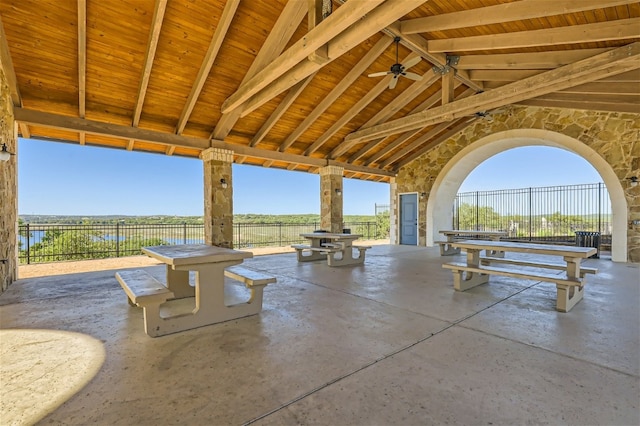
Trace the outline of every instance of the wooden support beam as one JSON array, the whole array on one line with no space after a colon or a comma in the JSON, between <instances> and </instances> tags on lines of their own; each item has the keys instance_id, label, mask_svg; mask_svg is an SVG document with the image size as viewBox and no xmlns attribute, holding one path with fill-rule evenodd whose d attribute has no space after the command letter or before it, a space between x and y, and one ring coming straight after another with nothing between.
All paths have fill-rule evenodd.
<instances>
[{"instance_id":1,"label":"wooden support beam","mask_svg":"<svg viewBox=\"0 0 640 426\"><path fill-rule=\"evenodd\" d=\"M172 156L175 151L176 147L175 145L170 145L169 147L168 145L165 151L165 154L169 156Z\"/></svg>"},{"instance_id":2,"label":"wooden support beam","mask_svg":"<svg viewBox=\"0 0 640 426\"><path fill-rule=\"evenodd\" d=\"M463 130L475 121L477 120L477 117L470 118L465 118L459 121L454 127L443 134L432 140L425 146L420 149L420 150L408 155L393 168L396 170L398 170L405 165L413 161L436 146Z\"/></svg>"},{"instance_id":3,"label":"wooden support beam","mask_svg":"<svg viewBox=\"0 0 640 426\"><path fill-rule=\"evenodd\" d=\"M271 129L277 122L307 86L315 76L317 74L314 73L291 88L286 96L256 134L248 146L254 147L260 143Z\"/></svg>"},{"instance_id":4,"label":"wooden support beam","mask_svg":"<svg viewBox=\"0 0 640 426\"><path fill-rule=\"evenodd\" d=\"M22 106L22 101L12 60L1 17L0 14L0 59L7 81L13 105L20 107Z\"/></svg>"},{"instance_id":5,"label":"wooden support beam","mask_svg":"<svg viewBox=\"0 0 640 426\"><path fill-rule=\"evenodd\" d=\"M307 8L305 3L301 1L288 1L247 72L242 80L241 85L247 82L269 63L280 55L284 49L307 12ZM244 108L239 108L231 112L222 115L210 137L214 139L223 140L225 139L239 119Z\"/></svg>"},{"instance_id":6,"label":"wooden support beam","mask_svg":"<svg viewBox=\"0 0 640 426\"><path fill-rule=\"evenodd\" d=\"M230 150L236 155L288 163L293 163L315 167L323 167L327 165L335 165L361 173L386 176L394 176L394 172L363 166L359 166L318 158L313 158L295 154L283 153L213 140L198 138L119 125L36 111L15 107L14 112L16 121L31 125L58 129L66 131L79 132L127 140L132 148L134 140L165 145L173 145L180 147L193 148L203 150L212 147Z\"/></svg>"},{"instance_id":7,"label":"wooden support beam","mask_svg":"<svg viewBox=\"0 0 640 426\"><path fill-rule=\"evenodd\" d=\"M518 102L517 105L532 106L581 110L602 111L638 114L638 102L631 102L623 103L619 102L615 103L607 103L594 101L588 97L584 97L580 100L546 99L545 96Z\"/></svg>"},{"instance_id":8,"label":"wooden support beam","mask_svg":"<svg viewBox=\"0 0 640 426\"><path fill-rule=\"evenodd\" d=\"M241 0L227 0L223 11L215 31L204 59L186 102L177 124L176 129L176 134L182 134L204 85L208 77L214 62L225 38L239 4Z\"/></svg>"},{"instance_id":9,"label":"wooden support beam","mask_svg":"<svg viewBox=\"0 0 640 426\"><path fill-rule=\"evenodd\" d=\"M295 142L299 136L303 134L355 81L386 49L393 41L388 37L383 36L345 76L332 89L303 121L287 138L278 149L283 152Z\"/></svg>"},{"instance_id":10,"label":"wooden support beam","mask_svg":"<svg viewBox=\"0 0 640 426\"><path fill-rule=\"evenodd\" d=\"M330 16L310 31L305 36L248 81L241 85L239 89L224 102L221 109L223 113L227 113L237 108L249 99L303 60L320 47L334 39L338 35L351 26L355 26L357 22L380 5L385 0L351 0L339 8ZM363 34L362 41L381 28L377 22L369 17L365 19L370 22L370 30Z\"/></svg>"},{"instance_id":11,"label":"wooden support beam","mask_svg":"<svg viewBox=\"0 0 640 426\"><path fill-rule=\"evenodd\" d=\"M547 47L557 45L615 40L632 39L640 37L640 18L630 18L604 22L580 25L576 25L545 29L518 32L514 33L496 34L458 38L454 38L428 41L428 48L430 52L443 53L441 52L474 51L496 49L506 49L536 47L541 46Z\"/></svg>"},{"instance_id":12,"label":"wooden support beam","mask_svg":"<svg viewBox=\"0 0 640 426\"><path fill-rule=\"evenodd\" d=\"M127 144L126 150L131 151L134 149L135 141L134 139L129 139L128 143Z\"/></svg>"},{"instance_id":13,"label":"wooden support beam","mask_svg":"<svg viewBox=\"0 0 640 426\"><path fill-rule=\"evenodd\" d=\"M310 31L323 21L324 17L324 8L325 4L331 7L331 0L307 0L308 4L308 24L307 31ZM328 45L324 44L317 49L308 56L308 60L321 64L327 63L329 59L328 52Z\"/></svg>"},{"instance_id":14,"label":"wooden support beam","mask_svg":"<svg viewBox=\"0 0 640 426\"><path fill-rule=\"evenodd\" d=\"M79 135L79 144L81 145L85 145L86 143L86 134L84 132L80 132Z\"/></svg>"},{"instance_id":15,"label":"wooden support beam","mask_svg":"<svg viewBox=\"0 0 640 426\"><path fill-rule=\"evenodd\" d=\"M426 17L406 20L401 22L401 32L407 34L424 33L471 27L538 18L548 16L559 15L635 3L638 0L559 0L546 2L542 8L539 0L522 0L522 1L466 10L458 12L442 14Z\"/></svg>"},{"instance_id":16,"label":"wooden support beam","mask_svg":"<svg viewBox=\"0 0 640 426\"><path fill-rule=\"evenodd\" d=\"M78 112L80 118L84 118L86 114L86 53L86 0L77 0L77 19L78 65ZM85 138L81 138L82 141Z\"/></svg>"},{"instance_id":17,"label":"wooden support beam","mask_svg":"<svg viewBox=\"0 0 640 426\"><path fill-rule=\"evenodd\" d=\"M517 53L511 54L475 55L461 56L457 65L457 69L472 70L532 70L539 69L544 70L553 69L573 63L579 60L585 59L610 50L611 49L579 49L577 50L570 50L543 52Z\"/></svg>"},{"instance_id":18,"label":"wooden support beam","mask_svg":"<svg viewBox=\"0 0 640 426\"><path fill-rule=\"evenodd\" d=\"M157 48L160 33L162 26L164 15L166 10L167 0L156 0L151 25L151 30L148 38L144 64L138 88L136 101L132 121L132 126L138 127L145 99L149 81Z\"/></svg>"},{"instance_id":19,"label":"wooden support beam","mask_svg":"<svg viewBox=\"0 0 640 426\"><path fill-rule=\"evenodd\" d=\"M557 91L635 69L639 68L640 41L603 53L554 70L548 71L532 77L458 101L436 108L352 133L346 137L344 141L364 141L406 131L473 114L478 111L484 111Z\"/></svg>"},{"instance_id":20,"label":"wooden support beam","mask_svg":"<svg viewBox=\"0 0 640 426\"><path fill-rule=\"evenodd\" d=\"M444 105L449 103L454 100L454 70L450 70L442 75L442 84L441 82L442 90L442 99L441 104Z\"/></svg>"}]
</instances>

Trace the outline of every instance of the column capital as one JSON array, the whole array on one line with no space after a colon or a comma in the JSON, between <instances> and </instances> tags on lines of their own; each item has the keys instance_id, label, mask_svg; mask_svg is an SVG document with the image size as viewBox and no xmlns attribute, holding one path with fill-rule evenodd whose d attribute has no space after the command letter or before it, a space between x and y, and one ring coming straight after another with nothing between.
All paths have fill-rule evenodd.
<instances>
[{"instance_id":1,"label":"column capital","mask_svg":"<svg viewBox=\"0 0 640 426\"><path fill-rule=\"evenodd\" d=\"M320 168L319 171L320 176L329 175L336 175L343 176L344 168L345 167L331 165Z\"/></svg>"},{"instance_id":2,"label":"column capital","mask_svg":"<svg viewBox=\"0 0 640 426\"><path fill-rule=\"evenodd\" d=\"M215 160L224 162L233 163L233 152L234 151L220 148L209 148L201 151L200 158L204 161L213 161Z\"/></svg>"}]
</instances>

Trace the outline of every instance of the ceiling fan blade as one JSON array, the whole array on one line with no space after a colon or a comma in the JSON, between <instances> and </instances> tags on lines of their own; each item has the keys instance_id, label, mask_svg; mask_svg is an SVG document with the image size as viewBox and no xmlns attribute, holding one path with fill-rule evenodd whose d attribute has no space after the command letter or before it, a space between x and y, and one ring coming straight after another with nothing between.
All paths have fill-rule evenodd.
<instances>
[{"instance_id":1,"label":"ceiling fan blade","mask_svg":"<svg viewBox=\"0 0 640 426\"><path fill-rule=\"evenodd\" d=\"M406 63L402 64L405 70L408 69L417 64L421 61L422 57L418 56L407 61Z\"/></svg>"},{"instance_id":2,"label":"ceiling fan blade","mask_svg":"<svg viewBox=\"0 0 640 426\"><path fill-rule=\"evenodd\" d=\"M383 71L385 72L378 72L369 74L368 77L377 77L386 76L389 72L387 71Z\"/></svg>"},{"instance_id":3,"label":"ceiling fan blade","mask_svg":"<svg viewBox=\"0 0 640 426\"><path fill-rule=\"evenodd\" d=\"M398 79L398 77L396 74L391 80L388 87L390 89L394 89L396 87Z\"/></svg>"},{"instance_id":4,"label":"ceiling fan blade","mask_svg":"<svg viewBox=\"0 0 640 426\"><path fill-rule=\"evenodd\" d=\"M420 81L422 80L422 76L415 73L409 72L404 72L403 75L408 78L416 81Z\"/></svg>"}]
</instances>

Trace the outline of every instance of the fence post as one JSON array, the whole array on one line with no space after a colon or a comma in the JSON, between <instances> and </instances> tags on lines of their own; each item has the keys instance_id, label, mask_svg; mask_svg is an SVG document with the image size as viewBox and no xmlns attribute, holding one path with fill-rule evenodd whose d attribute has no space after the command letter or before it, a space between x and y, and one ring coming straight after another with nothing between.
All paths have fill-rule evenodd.
<instances>
[{"instance_id":1,"label":"fence post","mask_svg":"<svg viewBox=\"0 0 640 426\"><path fill-rule=\"evenodd\" d=\"M278 226L279 234L278 238L279 242L279 246L283 246L282 241L282 222L278 222Z\"/></svg>"},{"instance_id":2,"label":"fence post","mask_svg":"<svg viewBox=\"0 0 640 426\"><path fill-rule=\"evenodd\" d=\"M187 244L187 229L186 222L183 222L183 244Z\"/></svg>"},{"instance_id":3,"label":"fence post","mask_svg":"<svg viewBox=\"0 0 640 426\"><path fill-rule=\"evenodd\" d=\"M116 257L119 257L120 253L120 222L116 222Z\"/></svg>"},{"instance_id":4,"label":"fence post","mask_svg":"<svg viewBox=\"0 0 640 426\"><path fill-rule=\"evenodd\" d=\"M30 224L28 223L26 224L27 240L27 264L30 264Z\"/></svg>"},{"instance_id":5,"label":"fence post","mask_svg":"<svg viewBox=\"0 0 640 426\"><path fill-rule=\"evenodd\" d=\"M602 222L602 208L601 210L602 205L601 200L602 190L601 186L603 185L599 181L598 186L598 230L601 234L602 236L602 230L601 226Z\"/></svg>"}]
</instances>

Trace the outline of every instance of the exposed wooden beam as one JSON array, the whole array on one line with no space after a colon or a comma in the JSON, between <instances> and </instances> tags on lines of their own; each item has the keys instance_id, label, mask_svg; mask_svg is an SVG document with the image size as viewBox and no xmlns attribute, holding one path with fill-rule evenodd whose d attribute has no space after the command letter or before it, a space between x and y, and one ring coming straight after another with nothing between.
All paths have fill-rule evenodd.
<instances>
[{"instance_id":1,"label":"exposed wooden beam","mask_svg":"<svg viewBox=\"0 0 640 426\"><path fill-rule=\"evenodd\" d=\"M355 23L331 40L329 44L329 57L331 62L361 43L380 29L422 4L425 0L406 0L401 2L388 1L374 10L363 19ZM308 61L303 61L295 66L251 99L252 109L256 108L279 94L310 74L317 71L322 66ZM327 23L337 14L335 13L313 30L316 31ZM247 106L242 114L246 115ZM348 5L344 4L340 9Z\"/></svg>"},{"instance_id":2,"label":"exposed wooden beam","mask_svg":"<svg viewBox=\"0 0 640 426\"><path fill-rule=\"evenodd\" d=\"M244 163L247 159L247 156L236 156L236 157L234 161L235 163L240 164Z\"/></svg>"},{"instance_id":3,"label":"exposed wooden beam","mask_svg":"<svg viewBox=\"0 0 640 426\"><path fill-rule=\"evenodd\" d=\"M331 0L307 0L308 6L308 31L310 31L318 25L324 19L323 8L326 2L330 7L331 3ZM317 49L308 56L308 59L313 62L320 64L326 63L329 59L328 54L328 45L324 44Z\"/></svg>"},{"instance_id":4,"label":"exposed wooden beam","mask_svg":"<svg viewBox=\"0 0 640 426\"><path fill-rule=\"evenodd\" d=\"M495 108L535 97L624 72L640 67L640 62L637 58L640 54L640 42L622 47L549 71L477 95L436 108L352 133L346 137L344 141L362 140L368 140L434 124L472 114L476 112Z\"/></svg>"},{"instance_id":5,"label":"exposed wooden beam","mask_svg":"<svg viewBox=\"0 0 640 426\"><path fill-rule=\"evenodd\" d=\"M0 15L0 60L6 77L10 92L12 101L14 106L22 106L22 101L12 60L7 39L1 17Z\"/></svg>"},{"instance_id":6,"label":"exposed wooden beam","mask_svg":"<svg viewBox=\"0 0 640 426\"><path fill-rule=\"evenodd\" d=\"M291 88L286 96L271 115L265 122L253 138L249 145L250 147L254 147L259 144L287 110L317 74L314 73Z\"/></svg>"},{"instance_id":7,"label":"exposed wooden beam","mask_svg":"<svg viewBox=\"0 0 640 426\"><path fill-rule=\"evenodd\" d=\"M411 130L402 134L395 140L369 158L365 163L365 165L370 166L390 152L394 150L425 129L420 129ZM441 99L440 93L438 92L425 101L419 108L414 109L411 114L422 111L432 107L434 105ZM459 95L458 99L462 99L475 94L475 90L469 88ZM456 88L458 87L460 83L456 83Z\"/></svg>"},{"instance_id":8,"label":"exposed wooden beam","mask_svg":"<svg viewBox=\"0 0 640 426\"><path fill-rule=\"evenodd\" d=\"M611 49L578 49L574 50L505 54L481 55L475 55L461 56L457 65L457 69L484 70L517 70L552 69L582 60Z\"/></svg>"},{"instance_id":9,"label":"exposed wooden beam","mask_svg":"<svg viewBox=\"0 0 640 426\"><path fill-rule=\"evenodd\" d=\"M516 81L536 75L544 71L545 70L478 70L476 71L470 71L470 76L475 80L481 80L487 82L511 82ZM635 70L598 80L598 82L627 83L636 83L640 82L640 70Z\"/></svg>"},{"instance_id":10,"label":"exposed wooden beam","mask_svg":"<svg viewBox=\"0 0 640 426\"><path fill-rule=\"evenodd\" d=\"M394 114L419 95L441 77L438 75L433 74L430 78L424 78L420 81L414 82L410 87L397 97L364 125L360 128L366 128L387 121ZM382 140L378 139L370 142L349 158L348 162L353 163L375 147ZM348 150L347 144L344 144Z\"/></svg>"},{"instance_id":11,"label":"exposed wooden beam","mask_svg":"<svg viewBox=\"0 0 640 426\"><path fill-rule=\"evenodd\" d=\"M166 10L167 0L156 0L154 11L151 24L151 30L148 38L144 64L137 93L137 97L132 120L132 126L138 127L145 99L157 47L164 16Z\"/></svg>"},{"instance_id":12,"label":"exposed wooden beam","mask_svg":"<svg viewBox=\"0 0 640 426\"><path fill-rule=\"evenodd\" d=\"M600 80L576 86L562 90L556 93L588 95L611 95L618 96L618 101L624 101L624 96L640 96L640 87L636 84L631 84L627 82L604 81ZM508 82L492 82L487 84L487 87L491 89L501 87L510 83Z\"/></svg>"},{"instance_id":13,"label":"exposed wooden beam","mask_svg":"<svg viewBox=\"0 0 640 426\"><path fill-rule=\"evenodd\" d=\"M240 0L227 0L221 16L200 69L191 90L177 124L176 129L176 134L182 134L209 74L235 14L236 10L240 3Z\"/></svg>"},{"instance_id":14,"label":"exposed wooden beam","mask_svg":"<svg viewBox=\"0 0 640 426\"><path fill-rule=\"evenodd\" d=\"M391 76L386 76L372 89L355 104L344 114L307 149L303 154L309 156L323 145L341 129L345 125L352 119L387 88L391 79ZM417 54L412 53L402 60L403 63L418 56ZM332 153L328 156L333 159L338 156Z\"/></svg>"},{"instance_id":15,"label":"exposed wooden beam","mask_svg":"<svg viewBox=\"0 0 640 426\"><path fill-rule=\"evenodd\" d=\"M288 170L295 170L298 166L298 164L293 163L289 164L286 168Z\"/></svg>"},{"instance_id":16,"label":"exposed wooden beam","mask_svg":"<svg viewBox=\"0 0 640 426\"><path fill-rule=\"evenodd\" d=\"M461 120L458 124L448 131L432 140L418 151L412 153L407 156L401 161L396 164L394 168L396 170L398 170L405 165L413 161L425 153L429 151L441 143L445 141L454 135L460 132L477 120L476 116L471 118L466 118Z\"/></svg>"},{"instance_id":17,"label":"exposed wooden beam","mask_svg":"<svg viewBox=\"0 0 640 426\"><path fill-rule=\"evenodd\" d=\"M332 89L303 121L286 139L279 148L282 153L296 141L298 137L304 133L353 83L386 49L393 42L389 37L383 36L345 76Z\"/></svg>"},{"instance_id":18,"label":"exposed wooden beam","mask_svg":"<svg viewBox=\"0 0 640 426\"><path fill-rule=\"evenodd\" d=\"M441 104L444 105L449 103L454 100L454 72L455 71L451 70L445 73L442 77L442 99Z\"/></svg>"},{"instance_id":19,"label":"exposed wooden beam","mask_svg":"<svg viewBox=\"0 0 640 426\"><path fill-rule=\"evenodd\" d=\"M77 16L78 60L78 95L79 117L84 118L86 114L86 34L86 0L77 0Z\"/></svg>"},{"instance_id":20,"label":"exposed wooden beam","mask_svg":"<svg viewBox=\"0 0 640 426\"><path fill-rule=\"evenodd\" d=\"M307 8L305 3L301 1L288 1L251 65L242 80L241 85L247 82L269 63L280 55L284 49L307 12ZM231 112L222 115L210 137L214 139L224 140L241 116L244 108L238 108Z\"/></svg>"},{"instance_id":21,"label":"exposed wooden beam","mask_svg":"<svg viewBox=\"0 0 640 426\"><path fill-rule=\"evenodd\" d=\"M339 8L331 15L310 31L305 36L248 81L244 84L224 102L221 109L223 113L227 113L243 104L247 100L281 76L292 67L304 60L313 52L334 38L380 5L385 0L351 0ZM374 28L362 36L360 42L381 28L377 22L368 17L367 20L371 22Z\"/></svg>"},{"instance_id":22,"label":"exposed wooden beam","mask_svg":"<svg viewBox=\"0 0 640 426\"><path fill-rule=\"evenodd\" d=\"M538 98L525 100L515 103L518 105L557 108L582 110L615 112L628 113L638 113L638 102L621 103L619 102L614 104L608 103L600 103L588 98L584 98L577 101L573 100L553 99L547 99L543 96Z\"/></svg>"},{"instance_id":23,"label":"exposed wooden beam","mask_svg":"<svg viewBox=\"0 0 640 426\"><path fill-rule=\"evenodd\" d=\"M80 132L79 135L79 144L81 145L85 145L86 143L86 134L84 132Z\"/></svg>"},{"instance_id":24,"label":"exposed wooden beam","mask_svg":"<svg viewBox=\"0 0 640 426\"><path fill-rule=\"evenodd\" d=\"M175 145L169 145L171 146L167 146L165 152L166 155L171 156L174 154L176 147Z\"/></svg>"},{"instance_id":25,"label":"exposed wooden beam","mask_svg":"<svg viewBox=\"0 0 640 426\"><path fill-rule=\"evenodd\" d=\"M37 126L59 129L64 131L79 132L127 140L130 144L134 140L155 143L162 145L172 145L203 150L210 147L214 147L233 151L235 155L244 156L287 163L293 163L315 167L323 167L327 165L334 165L361 173L394 177L395 173L375 168L355 165L318 158L313 158L300 155L262 149L199 138L131 127L54 114L15 107L14 111L15 119L20 122Z\"/></svg>"},{"instance_id":26,"label":"exposed wooden beam","mask_svg":"<svg viewBox=\"0 0 640 426\"><path fill-rule=\"evenodd\" d=\"M127 145L126 150L131 151L134 149L135 141L134 139L129 139Z\"/></svg>"},{"instance_id":27,"label":"exposed wooden beam","mask_svg":"<svg viewBox=\"0 0 640 426\"><path fill-rule=\"evenodd\" d=\"M272 166L274 162L274 160L269 160L265 161L262 165L262 167L268 168Z\"/></svg>"},{"instance_id":28,"label":"exposed wooden beam","mask_svg":"<svg viewBox=\"0 0 640 426\"><path fill-rule=\"evenodd\" d=\"M523 0L516 2L472 9L459 12L449 13L402 21L401 26L401 31L406 34L423 33L478 26L558 15L634 3L638 0L565 0L549 1L541 5L540 0Z\"/></svg>"},{"instance_id":29,"label":"exposed wooden beam","mask_svg":"<svg viewBox=\"0 0 640 426\"><path fill-rule=\"evenodd\" d=\"M630 18L611 21L580 25L576 25L538 30L524 31L513 33L496 34L458 38L454 38L428 41L428 48L430 52L445 52L472 51L498 49L505 49L560 45L565 44L594 42L601 41L631 39L640 37L640 18Z\"/></svg>"},{"instance_id":30,"label":"exposed wooden beam","mask_svg":"<svg viewBox=\"0 0 640 426\"><path fill-rule=\"evenodd\" d=\"M574 102L583 102L588 101L603 104L623 104L628 103L637 105L636 111L640 113L640 93L635 93L622 95L616 94L599 94L579 93L557 92L555 93L549 93L540 97L550 100L560 100Z\"/></svg>"}]
</instances>

